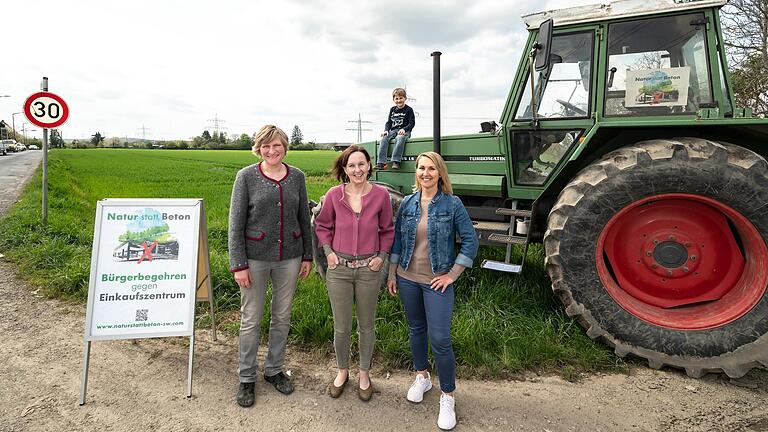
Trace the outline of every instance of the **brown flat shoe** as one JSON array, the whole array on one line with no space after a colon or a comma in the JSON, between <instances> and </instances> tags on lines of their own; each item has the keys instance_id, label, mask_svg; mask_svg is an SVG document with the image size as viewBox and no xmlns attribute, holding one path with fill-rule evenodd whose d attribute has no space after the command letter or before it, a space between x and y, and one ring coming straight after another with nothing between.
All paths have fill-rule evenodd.
<instances>
[{"instance_id":1,"label":"brown flat shoe","mask_svg":"<svg viewBox=\"0 0 768 432\"><path fill-rule=\"evenodd\" d=\"M360 388L358 383L358 395L361 400L366 402L370 400L372 396L373 392L373 386L371 381L368 387L369 388L364 389Z\"/></svg>"},{"instance_id":2,"label":"brown flat shoe","mask_svg":"<svg viewBox=\"0 0 768 432\"><path fill-rule=\"evenodd\" d=\"M344 382L341 386L336 386L334 382L335 382L335 378L330 382L328 387L330 396L333 398L338 398L343 392L345 386L349 378L349 376L348 375Z\"/></svg>"}]
</instances>

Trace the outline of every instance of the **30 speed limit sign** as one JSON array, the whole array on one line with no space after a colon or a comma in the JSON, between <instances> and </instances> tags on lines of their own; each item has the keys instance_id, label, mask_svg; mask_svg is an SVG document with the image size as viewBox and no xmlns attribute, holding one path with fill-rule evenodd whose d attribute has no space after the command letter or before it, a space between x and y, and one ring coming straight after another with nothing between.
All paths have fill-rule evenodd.
<instances>
[{"instance_id":1,"label":"30 speed limit sign","mask_svg":"<svg viewBox=\"0 0 768 432\"><path fill-rule=\"evenodd\" d=\"M28 97L24 105L24 112L28 120L32 123L43 128L56 128L63 124L67 119L69 115L69 108L62 98L55 94L48 92L39 92Z\"/></svg>"}]
</instances>

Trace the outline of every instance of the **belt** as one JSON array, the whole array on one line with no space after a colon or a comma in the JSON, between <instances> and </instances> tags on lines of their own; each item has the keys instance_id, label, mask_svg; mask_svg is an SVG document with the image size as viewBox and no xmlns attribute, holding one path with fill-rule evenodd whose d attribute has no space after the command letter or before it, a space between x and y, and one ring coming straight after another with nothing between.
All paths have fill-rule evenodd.
<instances>
[{"instance_id":1,"label":"belt","mask_svg":"<svg viewBox=\"0 0 768 432\"><path fill-rule=\"evenodd\" d=\"M338 256L339 260L339 264L347 267L352 269L364 267L367 267L370 263L377 255L373 255L363 259L349 260L342 257Z\"/></svg>"}]
</instances>

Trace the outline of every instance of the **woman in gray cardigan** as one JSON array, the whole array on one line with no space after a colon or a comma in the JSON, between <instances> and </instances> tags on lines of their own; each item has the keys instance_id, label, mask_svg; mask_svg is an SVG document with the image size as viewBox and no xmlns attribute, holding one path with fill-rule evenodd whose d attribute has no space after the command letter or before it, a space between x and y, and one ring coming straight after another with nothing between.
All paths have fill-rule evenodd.
<instances>
[{"instance_id":1,"label":"woman in gray cardigan","mask_svg":"<svg viewBox=\"0 0 768 432\"><path fill-rule=\"evenodd\" d=\"M306 278L311 270L312 253L309 210L304 173L298 169L283 163L288 143L287 135L278 126L266 125L254 135L253 153L262 161L239 170L232 191L229 219L228 238L230 269L241 291L241 315L238 375L240 383L236 402L243 407L253 406L255 399L254 387L257 375L257 355L259 343L259 333L268 281L272 281L271 315L267 355L264 364L264 379L282 393L289 394L294 390L293 384L283 372L285 350L290 324L291 306L298 278Z\"/></svg>"}]
</instances>

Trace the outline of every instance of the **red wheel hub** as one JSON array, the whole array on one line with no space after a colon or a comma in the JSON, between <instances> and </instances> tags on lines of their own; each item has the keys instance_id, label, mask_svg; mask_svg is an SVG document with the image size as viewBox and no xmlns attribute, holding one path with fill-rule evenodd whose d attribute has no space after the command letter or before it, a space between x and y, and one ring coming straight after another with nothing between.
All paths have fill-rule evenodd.
<instances>
[{"instance_id":1,"label":"red wheel hub","mask_svg":"<svg viewBox=\"0 0 768 432\"><path fill-rule=\"evenodd\" d=\"M606 289L618 304L634 315L653 324L669 328L690 330L713 328L726 324L746 314L764 295L768 281L768 247L753 224L737 211L713 199L689 194L665 194L646 198L632 203L615 214L606 225L597 241L596 258L598 274Z\"/></svg>"}]
</instances>

